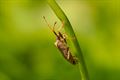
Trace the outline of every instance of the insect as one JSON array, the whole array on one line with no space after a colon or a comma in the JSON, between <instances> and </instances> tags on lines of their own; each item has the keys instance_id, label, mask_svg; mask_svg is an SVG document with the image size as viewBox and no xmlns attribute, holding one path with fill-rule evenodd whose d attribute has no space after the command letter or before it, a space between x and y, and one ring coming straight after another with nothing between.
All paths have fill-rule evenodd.
<instances>
[{"instance_id":1,"label":"insect","mask_svg":"<svg viewBox=\"0 0 120 80\"><path fill-rule=\"evenodd\" d=\"M53 28L51 28L47 21L45 17L43 16L44 19L48 26L52 31L55 35L56 36L56 40L55 45L59 50L67 61L74 65L77 64L78 61L76 57L72 55L67 44L66 38L65 34L63 34L59 31L64 27L64 23L63 21L62 25L58 31L55 31L54 28L57 22L55 22Z\"/></svg>"}]
</instances>

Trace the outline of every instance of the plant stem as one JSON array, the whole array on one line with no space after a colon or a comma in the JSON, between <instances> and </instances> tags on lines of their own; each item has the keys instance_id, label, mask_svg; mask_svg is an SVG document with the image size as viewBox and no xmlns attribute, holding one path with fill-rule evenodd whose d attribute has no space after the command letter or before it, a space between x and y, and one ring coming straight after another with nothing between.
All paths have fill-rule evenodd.
<instances>
[{"instance_id":1,"label":"plant stem","mask_svg":"<svg viewBox=\"0 0 120 80\"><path fill-rule=\"evenodd\" d=\"M89 80L88 73L85 63L82 52L77 39L74 32L71 24L70 23L70 22L65 14L56 2L55 0L47 0L48 3L56 15L60 20L62 22L64 22L64 27L66 34L67 32L68 37L70 37L72 43L74 48L75 48L75 53L77 54L75 54L79 60L79 63L78 64L82 79L83 80Z\"/></svg>"}]
</instances>

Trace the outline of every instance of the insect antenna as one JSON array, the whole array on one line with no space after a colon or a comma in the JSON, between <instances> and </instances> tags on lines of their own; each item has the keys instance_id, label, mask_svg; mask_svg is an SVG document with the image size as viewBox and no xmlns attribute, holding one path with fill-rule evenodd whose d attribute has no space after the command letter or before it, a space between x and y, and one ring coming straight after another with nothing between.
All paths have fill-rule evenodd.
<instances>
[{"instance_id":1,"label":"insect antenna","mask_svg":"<svg viewBox=\"0 0 120 80\"><path fill-rule=\"evenodd\" d=\"M54 31L50 26L45 17L44 15L43 18L47 24L50 29L50 30Z\"/></svg>"},{"instance_id":2,"label":"insect antenna","mask_svg":"<svg viewBox=\"0 0 120 80\"><path fill-rule=\"evenodd\" d=\"M52 32L58 37L57 33L54 31L55 25L56 27L57 22L55 22L53 28L51 28L44 15L43 18Z\"/></svg>"},{"instance_id":3,"label":"insect antenna","mask_svg":"<svg viewBox=\"0 0 120 80\"><path fill-rule=\"evenodd\" d=\"M55 27L57 23L56 20L53 27L53 30L55 30Z\"/></svg>"}]
</instances>

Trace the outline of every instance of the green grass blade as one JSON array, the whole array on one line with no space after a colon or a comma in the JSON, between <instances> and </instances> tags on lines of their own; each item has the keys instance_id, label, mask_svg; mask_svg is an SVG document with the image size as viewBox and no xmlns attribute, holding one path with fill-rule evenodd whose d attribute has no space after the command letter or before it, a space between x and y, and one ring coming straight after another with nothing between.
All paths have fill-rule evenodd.
<instances>
[{"instance_id":1,"label":"green grass blade","mask_svg":"<svg viewBox=\"0 0 120 80\"><path fill-rule=\"evenodd\" d=\"M89 80L88 73L85 63L82 52L77 39L74 32L71 24L70 23L70 22L65 14L56 2L55 0L47 0L48 3L56 15L60 20L62 22L64 22L64 27L66 34L67 32L68 37L70 37L72 43L74 48L75 48L75 53L77 54L75 54L79 60L79 63L78 64L82 79L83 80Z\"/></svg>"}]
</instances>

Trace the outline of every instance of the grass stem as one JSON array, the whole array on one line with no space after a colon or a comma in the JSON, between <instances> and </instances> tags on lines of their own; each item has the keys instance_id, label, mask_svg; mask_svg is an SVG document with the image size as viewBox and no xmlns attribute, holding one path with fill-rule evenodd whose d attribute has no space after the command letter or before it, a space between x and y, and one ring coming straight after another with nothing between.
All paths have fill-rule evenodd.
<instances>
[{"instance_id":1,"label":"grass stem","mask_svg":"<svg viewBox=\"0 0 120 80\"><path fill-rule=\"evenodd\" d=\"M84 59L83 54L80 47L77 39L74 32L71 24L70 23L70 22L67 17L63 11L56 2L55 0L47 0L48 3L56 15L60 20L62 23L64 20L64 27L66 34L67 32L68 37L70 37L72 43L74 48L75 48L75 54L79 60L78 66L80 71L82 80L89 80L88 72L86 67Z\"/></svg>"}]
</instances>

